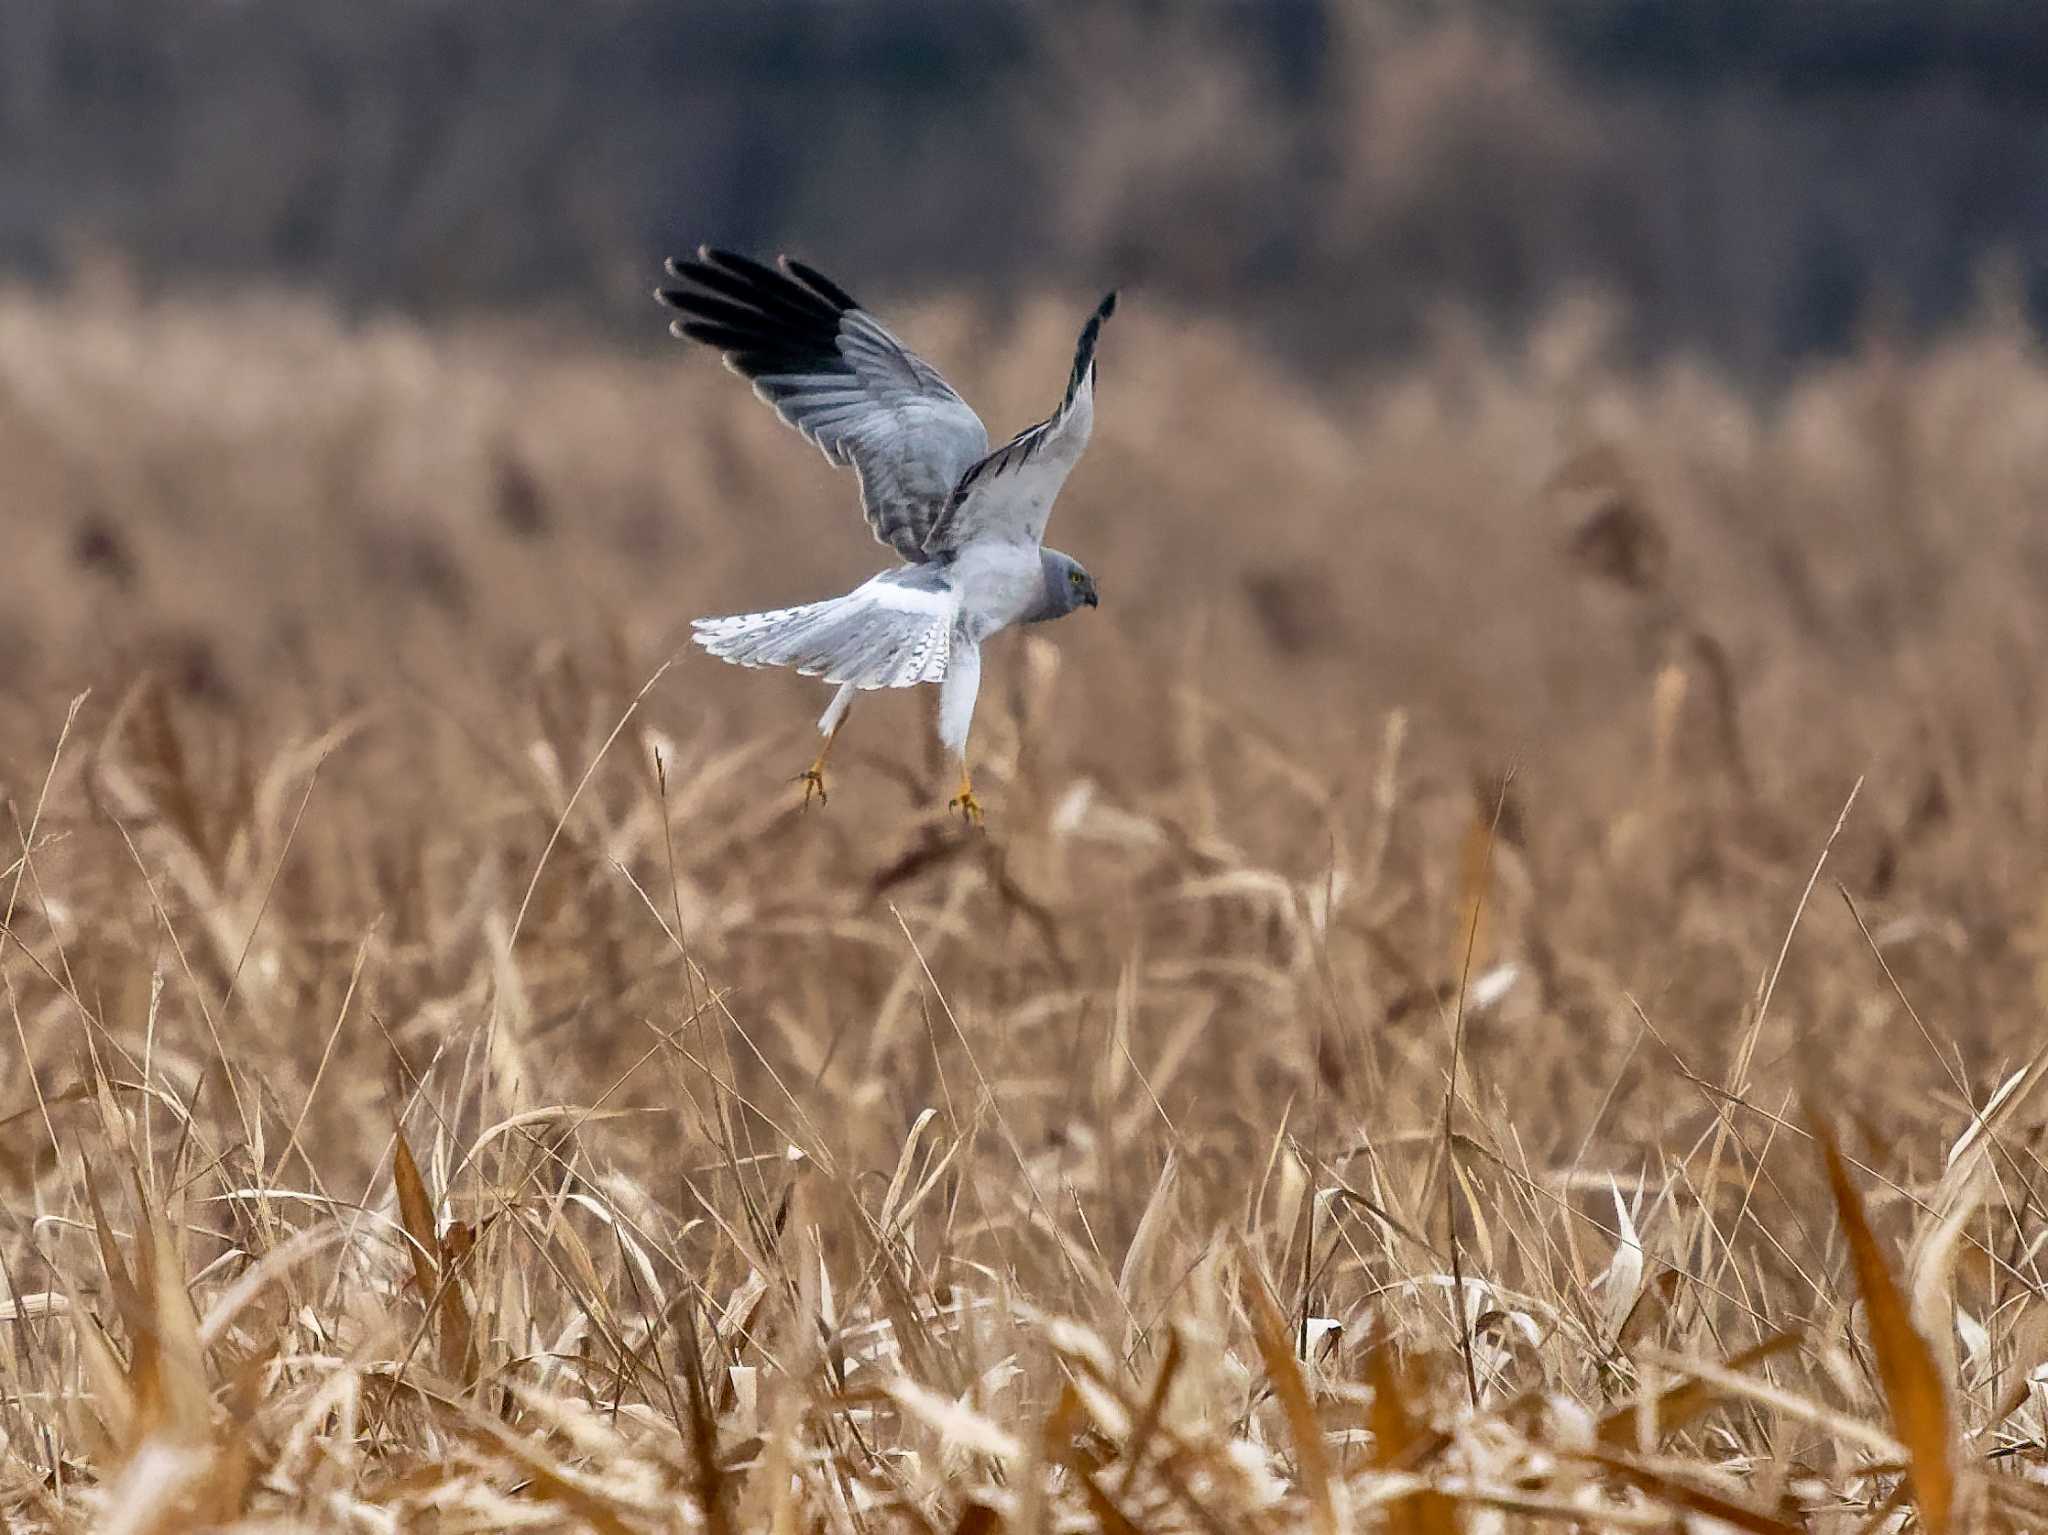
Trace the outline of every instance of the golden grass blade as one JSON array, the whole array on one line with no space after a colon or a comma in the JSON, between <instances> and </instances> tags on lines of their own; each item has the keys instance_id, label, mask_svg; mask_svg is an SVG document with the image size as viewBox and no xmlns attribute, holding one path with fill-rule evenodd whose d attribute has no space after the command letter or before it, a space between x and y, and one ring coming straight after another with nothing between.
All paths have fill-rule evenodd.
<instances>
[{"instance_id":1,"label":"golden grass blade","mask_svg":"<svg viewBox=\"0 0 2048 1535\"><path fill-rule=\"evenodd\" d=\"M1730 1399L1755 1403L1814 1428L1848 1448L1883 1458L1905 1458L1904 1445L1883 1427L1829 1407L1808 1397L1739 1371L1647 1347L1641 1351L1641 1360L1677 1375L1692 1375Z\"/></svg>"},{"instance_id":2,"label":"golden grass blade","mask_svg":"<svg viewBox=\"0 0 2048 1535\"><path fill-rule=\"evenodd\" d=\"M1930 1199L1928 1215L1917 1227L1905 1260L1905 1284L1913 1322L1932 1347L1947 1392L1953 1397L1961 1389L1955 1341L1956 1320L1952 1278L1965 1230L1985 1196L1993 1175L1991 1154L2002 1128L2020 1111L2048 1071L2048 1046L2007 1077L1953 1145L1944 1171Z\"/></svg>"},{"instance_id":3,"label":"golden grass blade","mask_svg":"<svg viewBox=\"0 0 2048 1535\"><path fill-rule=\"evenodd\" d=\"M1492 878L1492 862L1498 819L1490 805L1475 802L1459 845L1456 916L1445 973L1454 980L1484 971L1490 947L1489 916L1487 898Z\"/></svg>"},{"instance_id":4,"label":"golden grass blade","mask_svg":"<svg viewBox=\"0 0 2048 1535\"><path fill-rule=\"evenodd\" d=\"M1170 1326L1167 1331L1167 1345L1152 1386L1125 1446L1125 1464L1119 1488L1120 1496L1128 1496L1148 1448L1153 1434L1160 1422L1175 1380L1186 1357L1186 1352L1179 1327Z\"/></svg>"},{"instance_id":5,"label":"golden grass blade","mask_svg":"<svg viewBox=\"0 0 2048 1535\"><path fill-rule=\"evenodd\" d=\"M1848 1241L1893 1428L1909 1453L1914 1499L1923 1525L1930 1535L1948 1535L1956 1495L1953 1428L1942 1379L1929 1344L1913 1326L1904 1300L1865 1217L1862 1203L1828 1122L1816 1114L1812 1121L1845 1237Z\"/></svg>"},{"instance_id":6,"label":"golden grass blade","mask_svg":"<svg viewBox=\"0 0 2048 1535\"><path fill-rule=\"evenodd\" d=\"M290 1268L344 1241L345 1233L337 1226L321 1225L305 1227L244 1270L231 1285L213 1296L199 1329L201 1348L210 1348L221 1341L244 1308L252 1304L262 1292L280 1281Z\"/></svg>"},{"instance_id":7,"label":"golden grass blade","mask_svg":"<svg viewBox=\"0 0 2048 1535\"><path fill-rule=\"evenodd\" d=\"M526 1495L545 1498L564 1507L573 1513L580 1524L603 1535L638 1535L635 1527L593 1495L544 1467L533 1463L531 1456L520 1454L531 1479Z\"/></svg>"},{"instance_id":8,"label":"golden grass blade","mask_svg":"<svg viewBox=\"0 0 2048 1535\"><path fill-rule=\"evenodd\" d=\"M146 1330L149 1322L149 1308L128 1269L106 1218L94 1175L88 1162L81 1161L80 1174L90 1213L103 1271L114 1296L117 1308L125 1323L131 1327Z\"/></svg>"},{"instance_id":9,"label":"golden grass blade","mask_svg":"<svg viewBox=\"0 0 2048 1535\"><path fill-rule=\"evenodd\" d=\"M2048 1357L2048 1306L2034 1295L2020 1301L2021 1314L2009 1332L2011 1364L2009 1382L1978 1431L1979 1435L1988 1434L2028 1402L2033 1394L2032 1375Z\"/></svg>"},{"instance_id":10,"label":"golden grass blade","mask_svg":"<svg viewBox=\"0 0 2048 1535\"><path fill-rule=\"evenodd\" d=\"M686 1353L682 1363L687 1413L685 1443L689 1469L694 1473L694 1490L708 1535L732 1535L731 1501L727 1492L727 1474L719 1459L718 1427L712 1413L703 1376L704 1362L693 1298L683 1298L681 1333Z\"/></svg>"},{"instance_id":11,"label":"golden grass blade","mask_svg":"<svg viewBox=\"0 0 2048 1535\"><path fill-rule=\"evenodd\" d=\"M1282 1311L1245 1253L1242 1268L1242 1291L1258 1350L1287 1422L1302 1485L1317 1535L1335 1535L1340 1526L1328 1455L1320 1424L1293 1350L1292 1331Z\"/></svg>"},{"instance_id":12,"label":"golden grass blade","mask_svg":"<svg viewBox=\"0 0 2048 1535\"><path fill-rule=\"evenodd\" d=\"M197 1317L187 1290L175 1246L163 1217L153 1207L144 1210L149 1230L142 1251L142 1279L150 1305L150 1338L161 1405L163 1429L184 1444L204 1444L212 1438L210 1394Z\"/></svg>"},{"instance_id":13,"label":"golden grass blade","mask_svg":"<svg viewBox=\"0 0 2048 1535\"><path fill-rule=\"evenodd\" d=\"M514 1113L480 1131L446 1180L452 1187L469 1167L478 1162L483 1151L500 1137L537 1125L559 1122L568 1130L577 1130L637 1115L660 1112L650 1108L609 1108L571 1104L550 1104Z\"/></svg>"},{"instance_id":14,"label":"golden grass blade","mask_svg":"<svg viewBox=\"0 0 2048 1535\"><path fill-rule=\"evenodd\" d=\"M71 1309L82 1368L97 1404L99 1424L114 1457L126 1458L142 1435L142 1415L134 1387L111 1341L88 1310L74 1302Z\"/></svg>"},{"instance_id":15,"label":"golden grass blade","mask_svg":"<svg viewBox=\"0 0 2048 1535\"><path fill-rule=\"evenodd\" d=\"M207 1426L206 1395L202 1371L196 1390L189 1376L197 1365L196 1324L191 1324L190 1307L178 1283L177 1300L183 1303L187 1325L194 1330L189 1349L180 1348L175 1358L167 1350L166 1320L180 1337L186 1329L178 1329L175 1306L161 1292L156 1275L156 1252L149 1236L138 1245L140 1275L131 1276L107 1221L90 1168L80 1166L103 1268L130 1341L126 1375L133 1407L131 1432L139 1443L168 1425L182 1442L202 1441ZM143 1210L143 1219L154 1224L150 1211Z\"/></svg>"},{"instance_id":16,"label":"golden grass blade","mask_svg":"<svg viewBox=\"0 0 2048 1535\"><path fill-rule=\"evenodd\" d=\"M1678 1269L1666 1269L1651 1282L1642 1286L1628 1310L1616 1334L1616 1347L1625 1354L1636 1344L1649 1336L1668 1316L1685 1277Z\"/></svg>"},{"instance_id":17,"label":"golden grass blade","mask_svg":"<svg viewBox=\"0 0 2048 1535\"><path fill-rule=\"evenodd\" d=\"M1127 1301L1136 1300L1134 1286L1146 1274L1148 1263L1164 1232L1172 1207L1172 1197L1179 1172L1179 1156L1177 1150L1170 1149L1133 1233L1117 1276L1117 1287Z\"/></svg>"},{"instance_id":18,"label":"golden grass blade","mask_svg":"<svg viewBox=\"0 0 2048 1535\"><path fill-rule=\"evenodd\" d=\"M416 1284L424 1301L431 1302L437 1284L440 1243L432 1204L403 1130L396 1135L393 1159L393 1177L403 1227L410 1240L408 1246Z\"/></svg>"},{"instance_id":19,"label":"golden grass blade","mask_svg":"<svg viewBox=\"0 0 2048 1535\"><path fill-rule=\"evenodd\" d=\"M1042 1421L1035 1438L1038 1463L1022 1466L1018 1498L1012 1506L1009 1523L1017 1529L1034 1532L1048 1528L1048 1502L1052 1490L1043 1468L1050 1465L1063 1466L1075 1452L1074 1442L1086 1419L1086 1408L1071 1376L1062 1382L1055 1404Z\"/></svg>"},{"instance_id":20,"label":"golden grass blade","mask_svg":"<svg viewBox=\"0 0 2048 1535\"><path fill-rule=\"evenodd\" d=\"M1083 1447L1078 1429L1087 1414L1082 1394L1071 1380L1063 1387L1059 1401L1048 1415L1038 1437L1043 1458L1064 1468L1081 1490L1084 1501L1099 1531L1106 1535L1142 1535L1139 1528L1100 1483L1101 1457ZM1035 1518L1042 1519L1042 1509L1033 1511Z\"/></svg>"},{"instance_id":21,"label":"golden grass blade","mask_svg":"<svg viewBox=\"0 0 2048 1535\"><path fill-rule=\"evenodd\" d=\"M886 1235L893 1228L899 1203L908 1185L914 1164L916 1150L925 1130L937 1116L937 1110L927 1106L917 1116L904 1140L895 1169L883 1200L877 1221L878 1229Z\"/></svg>"},{"instance_id":22,"label":"golden grass blade","mask_svg":"<svg viewBox=\"0 0 2048 1535\"><path fill-rule=\"evenodd\" d=\"M1068 1460L1069 1470L1082 1490L1088 1508L1103 1535L1141 1535L1140 1529L1101 1487L1097 1473L1089 1468L1070 1450Z\"/></svg>"},{"instance_id":23,"label":"golden grass blade","mask_svg":"<svg viewBox=\"0 0 2048 1535\"><path fill-rule=\"evenodd\" d=\"M1705 1380L1689 1379L1664 1391L1657 1400L1652 1421L1658 1439L1683 1428L1727 1394ZM1630 1402L1609 1412L1599 1423L1596 1434L1600 1442L1617 1447L1632 1447L1636 1444L1639 1404ZM1798 1338L1796 1334L1778 1333L1727 1359L1719 1368L1725 1371L1745 1371L1769 1358L1797 1347Z\"/></svg>"},{"instance_id":24,"label":"golden grass blade","mask_svg":"<svg viewBox=\"0 0 2048 1535\"><path fill-rule=\"evenodd\" d=\"M489 1420L475 1419L461 1425L472 1442L487 1452L506 1457L519 1467L527 1480L523 1496L555 1503L572 1513L580 1525L603 1535L637 1535L634 1529L609 1502L582 1484L560 1463L533 1443Z\"/></svg>"},{"instance_id":25,"label":"golden grass blade","mask_svg":"<svg viewBox=\"0 0 2048 1535\"><path fill-rule=\"evenodd\" d=\"M1508 1487L1481 1485L1459 1487L1458 1496L1462 1504L1498 1513L1522 1515L1545 1524L1532 1524L1529 1528L1544 1528L1552 1522L1570 1530L1598 1530L1604 1535L1620 1530L1654 1531L1659 1535L1669 1535L1675 1526L1668 1510L1628 1509L1612 1505L1599 1509L1597 1524L1589 1521L1586 1505L1576 1498L1562 1498ZM1516 1529L1520 1526L1495 1524L1495 1528Z\"/></svg>"},{"instance_id":26,"label":"golden grass blade","mask_svg":"<svg viewBox=\"0 0 2048 1535\"><path fill-rule=\"evenodd\" d=\"M1669 1475L1664 1471L1613 1452L1593 1452L1584 1457L1616 1479L1626 1483L1676 1509L1682 1509L1723 1525L1760 1535L1801 1535L1802 1527L1787 1522L1763 1510L1743 1504Z\"/></svg>"},{"instance_id":27,"label":"golden grass blade","mask_svg":"<svg viewBox=\"0 0 2048 1535\"><path fill-rule=\"evenodd\" d=\"M468 1308L451 1257L440 1236L434 1207L402 1129L396 1133L393 1155L393 1176L417 1286L423 1303L431 1313L441 1371L451 1381L474 1385L481 1368Z\"/></svg>"},{"instance_id":28,"label":"golden grass blade","mask_svg":"<svg viewBox=\"0 0 2048 1535\"><path fill-rule=\"evenodd\" d=\"M1421 1434L1407 1406L1404 1390L1391 1356L1391 1345L1382 1339L1368 1354L1368 1377L1373 1393L1369 1419L1373 1435L1373 1464L1382 1471L1418 1472L1414 1462L1418 1447L1426 1437L1441 1442L1441 1436ZM1435 1490L1419 1490L1394 1499L1386 1508L1388 1535L1456 1535L1462 1526L1455 1499Z\"/></svg>"}]
</instances>

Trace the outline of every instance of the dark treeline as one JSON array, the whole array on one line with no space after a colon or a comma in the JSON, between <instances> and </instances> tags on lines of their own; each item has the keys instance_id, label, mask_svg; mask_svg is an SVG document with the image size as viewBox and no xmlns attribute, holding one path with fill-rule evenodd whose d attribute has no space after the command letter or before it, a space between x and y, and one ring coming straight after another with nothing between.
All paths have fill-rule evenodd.
<instances>
[{"instance_id":1,"label":"dark treeline","mask_svg":"<svg viewBox=\"0 0 2048 1535\"><path fill-rule=\"evenodd\" d=\"M644 325L644 292L659 254L700 241L796 249L881 296L945 284L1002 293L1029 279L1089 288L1120 280L1241 318L1311 365L1396 353L1448 304L1511 327L1568 289L1603 291L1626 303L1643 346L1702 345L1747 374L1848 343L1867 319L1925 331L1967 309L1989 264L2017 273L2037 314L2048 307L2048 7L1927 0L1573 0L1371 6L1328 0L1030 6L1018 0L357 0L327 5L188 0L0 0L0 263L53 277L86 250L113 254L147 281L277 278L324 287L352 306L547 305Z\"/></svg>"}]
</instances>

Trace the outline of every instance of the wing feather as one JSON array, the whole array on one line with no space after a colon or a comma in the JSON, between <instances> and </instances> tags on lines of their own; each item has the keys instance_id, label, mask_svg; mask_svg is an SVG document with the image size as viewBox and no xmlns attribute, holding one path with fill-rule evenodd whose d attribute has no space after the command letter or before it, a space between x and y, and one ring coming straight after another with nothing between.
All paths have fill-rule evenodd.
<instances>
[{"instance_id":1,"label":"wing feather","mask_svg":"<svg viewBox=\"0 0 2048 1535\"><path fill-rule=\"evenodd\" d=\"M937 556L982 538L1037 544L1042 541L1052 504L1086 446L1092 429L1097 344L1104 323L1114 312L1118 295L1113 290L1103 299L1081 330L1065 395L1054 413L971 465L961 477L925 539L925 552Z\"/></svg>"},{"instance_id":2,"label":"wing feather","mask_svg":"<svg viewBox=\"0 0 2048 1535\"><path fill-rule=\"evenodd\" d=\"M785 257L776 269L739 255L704 247L694 259L671 259L667 269L681 286L657 290L657 297L680 313L671 330L723 352L728 366L754 383L756 393L836 464L853 466L860 480L863 508L876 537L913 563L926 561L926 538L964 473L988 451L987 431L976 414L930 363L916 355L842 289L812 268Z\"/></svg>"}]
</instances>

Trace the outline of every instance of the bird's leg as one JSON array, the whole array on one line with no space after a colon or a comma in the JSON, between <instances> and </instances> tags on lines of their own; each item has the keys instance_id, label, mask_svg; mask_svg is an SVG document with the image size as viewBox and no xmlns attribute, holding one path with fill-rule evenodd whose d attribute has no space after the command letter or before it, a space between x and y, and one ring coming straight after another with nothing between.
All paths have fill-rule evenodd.
<instances>
[{"instance_id":1,"label":"bird's leg","mask_svg":"<svg viewBox=\"0 0 2048 1535\"><path fill-rule=\"evenodd\" d=\"M814 794L821 806L828 802L825 777L825 767L832 748L844 724L843 716L828 732L823 746L812 764L798 778L805 785L802 809L807 810Z\"/></svg>"},{"instance_id":2,"label":"bird's leg","mask_svg":"<svg viewBox=\"0 0 2048 1535\"><path fill-rule=\"evenodd\" d=\"M796 779L806 785L802 809L807 810L814 793L822 806L828 800L824 772L831 749L846 721L857 690L853 684L842 684L817 724L825 739L824 744L812 765Z\"/></svg>"},{"instance_id":3,"label":"bird's leg","mask_svg":"<svg viewBox=\"0 0 2048 1535\"><path fill-rule=\"evenodd\" d=\"M956 622L953 643L940 689L938 731L939 739L948 753L958 759L960 771L959 789L947 808L958 810L970 826L980 824L983 810L973 791L968 765L968 742L980 673L979 642L970 626Z\"/></svg>"},{"instance_id":4,"label":"bird's leg","mask_svg":"<svg viewBox=\"0 0 2048 1535\"><path fill-rule=\"evenodd\" d=\"M973 791L967 760L963 752L960 761L961 772L958 793L948 803L948 810L959 810L968 824L978 826L983 822L982 806Z\"/></svg>"}]
</instances>

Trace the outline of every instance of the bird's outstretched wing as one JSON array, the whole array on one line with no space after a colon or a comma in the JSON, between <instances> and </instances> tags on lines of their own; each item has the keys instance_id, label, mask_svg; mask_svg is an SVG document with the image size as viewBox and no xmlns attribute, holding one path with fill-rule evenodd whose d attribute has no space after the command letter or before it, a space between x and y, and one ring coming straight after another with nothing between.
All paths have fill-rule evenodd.
<instances>
[{"instance_id":1,"label":"bird's outstretched wing","mask_svg":"<svg viewBox=\"0 0 2048 1535\"><path fill-rule=\"evenodd\" d=\"M695 259L670 259L666 268L681 286L657 290L659 299L683 314L670 328L676 335L716 347L732 369L753 382L756 393L836 464L852 464L859 475L864 512L877 538L914 564L926 561L926 538L961 478L989 449L982 421L931 365L912 352L836 284L802 263L782 257L779 270L731 253L701 247Z\"/></svg>"},{"instance_id":2,"label":"bird's outstretched wing","mask_svg":"<svg viewBox=\"0 0 2048 1535\"><path fill-rule=\"evenodd\" d=\"M1053 414L965 469L925 540L927 554L937 555L984 538L1035 544L1041 543L1052 504L1087 443L1092 429L1096 347L1103 324L1114 312L1117 294L1113 291L1104 297L1081 331L1065 397Z\"/></svg>"}]
</instances>

